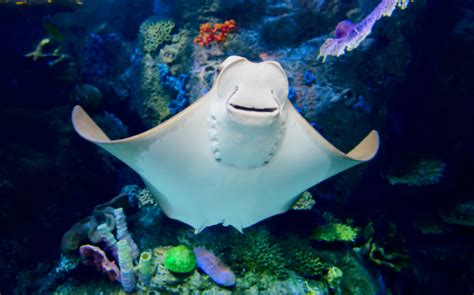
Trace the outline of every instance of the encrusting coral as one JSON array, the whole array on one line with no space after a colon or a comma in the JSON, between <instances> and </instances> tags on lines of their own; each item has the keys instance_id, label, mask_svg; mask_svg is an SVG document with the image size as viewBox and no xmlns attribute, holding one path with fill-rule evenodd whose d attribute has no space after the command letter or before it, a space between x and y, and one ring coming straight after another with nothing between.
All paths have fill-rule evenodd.
<instances>
[{"instance_id":1,"label":"encrusting coral","mask_svg":"<svg viewBox=\"0 0 474 295\"><path fill-rule=\"evenodd\" d=\"M163 21L158 19L154 17L150 17L141 24L140 29L140 39L142 50L146 53L150 53L157 50L161 44L167 41L171 41L171 32L176 24L172 21Z\"/></svg>"}]
</instances>

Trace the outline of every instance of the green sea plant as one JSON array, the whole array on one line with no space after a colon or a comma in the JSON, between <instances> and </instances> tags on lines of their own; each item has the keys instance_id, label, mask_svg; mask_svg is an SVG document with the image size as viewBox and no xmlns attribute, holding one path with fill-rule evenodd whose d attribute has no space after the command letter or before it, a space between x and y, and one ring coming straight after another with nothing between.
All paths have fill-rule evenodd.
<instances>
[{"instance_id":1,"label":"green sea plant","mask_svg":"<svg viewBox=\"0 0 474 295\"><path fill-rule=\"evenodd\" d=\"M184 245L179 245L168 250L165 255L164 260L164 264L167 269L171 272L176 273L188 273L195 269L196 265L196 258L192 250L188 247Z\"/></svg>"},{"instance_id":2,"label":"green sea plant","mask_svg":"<svg viewBox=\"0 0 474 295\"><path fill-rule=\"evenodd\" d=\"M329 242L341 241L344 242L354 242L358 235L359 230L348 225L341 223L332 223L324 225L318 227L314 230L312 238L315 240Z\"/></svg>"}]
</instances>

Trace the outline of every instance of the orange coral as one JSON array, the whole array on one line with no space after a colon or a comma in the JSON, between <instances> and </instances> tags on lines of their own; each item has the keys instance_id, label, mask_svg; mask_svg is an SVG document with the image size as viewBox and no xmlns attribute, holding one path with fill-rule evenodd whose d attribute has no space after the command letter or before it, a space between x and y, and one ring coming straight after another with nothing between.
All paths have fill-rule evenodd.
<instances>
[{"instance_id":1,"label":"orange coral","mask_svg":"<svg viewBox=\"0 0 474 295\"><path fill-rule=\"evenodd\" d=\"M217 23L212 25L209 23L205 23L200 25L200 31L198 36L193 41L201 46L209 46L212 42L221 43L225 42L229 33L235 31L236 27L236 22L233 20L228 20L223 23Z\"/></svg>"}]
</instances>

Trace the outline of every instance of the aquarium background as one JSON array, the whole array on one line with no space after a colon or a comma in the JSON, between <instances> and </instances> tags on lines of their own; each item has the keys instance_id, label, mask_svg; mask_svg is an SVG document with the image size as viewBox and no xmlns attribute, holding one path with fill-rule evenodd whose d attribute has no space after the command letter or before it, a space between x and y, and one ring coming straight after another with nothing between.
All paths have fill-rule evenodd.
<instances>
[{"instance_id":1,"label":"aquarium background","mask_svg":"<svg viewBox=\"0 0 474 295\"><path fill-rule=\"evenodd\" d=\"M82 1L0 3L0 229L0 294L117 294L125 291L166 293L275 294L472 294L474 290L474 252L473 135L474 2L469 0L437 1L417 0L377 21L369 35L354 49L338 57L317 58L326 39L334 37L335 26L346 18L357 24L379 4L379 0L201 0L195 1L133 0L86 0ZM243 235L231 228L214 226L197 235L189 226L165 217L137 175L118 160L75 134L69 117L74 104L83 106L112 139L140 133L172 117L209 90L218 66L229 55L241 55L253 61L274 60L281 63L289 78L291 102L313 127L335 145L346 152L373 128L381 134L381 148L375 159L332 178L304 192L292 211L267 219L245 230ZM104 240L90 237L101 234L96 225L111 222L126 229L140 252L151 253L150 273L137 259L129 263L138 265L135 275L124 262L111 267L116 258ZM79 247L91 243L96 260L102 248L102 267L108 263L109 269L98 271ZM207 39L206 33L225 26L225 37ZM204 256L216 266L212 272L201 260ZM117 208L123 208L127 221L118 217ZM178 266L168 261L172 258L182 261Z\"/></svg>"}]
</instances>

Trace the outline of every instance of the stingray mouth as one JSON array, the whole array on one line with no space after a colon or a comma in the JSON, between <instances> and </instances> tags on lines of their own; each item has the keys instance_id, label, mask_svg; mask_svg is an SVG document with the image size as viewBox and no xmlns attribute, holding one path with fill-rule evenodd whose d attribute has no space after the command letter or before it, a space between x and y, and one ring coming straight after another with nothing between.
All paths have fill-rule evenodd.
<instances>
[{"instance_id":1,"label":"stingray mouth","mask_svg":"<svg viewBox=\"0 0 474 295\"><path fill-rule=\"evenodd\" d=\"M277 112L278 110L278 108L264 108L248 107L235 104L230 103L229 106L237 110L248 112L266 113L270 113Z\"/></svg>"},{"instance_id":2,"label":"stingray mouth","mask_svg":"<svg viewBox=\"0 0 474 295\"><path fill-rule=\"evenodd\" d=\"M279 107L262 107L250 106L234 103L228 103L227 107L230 118L234 121L244 125L263 126L273 123L279 115L280 111Z\"/></svg>"}]
</instances>

